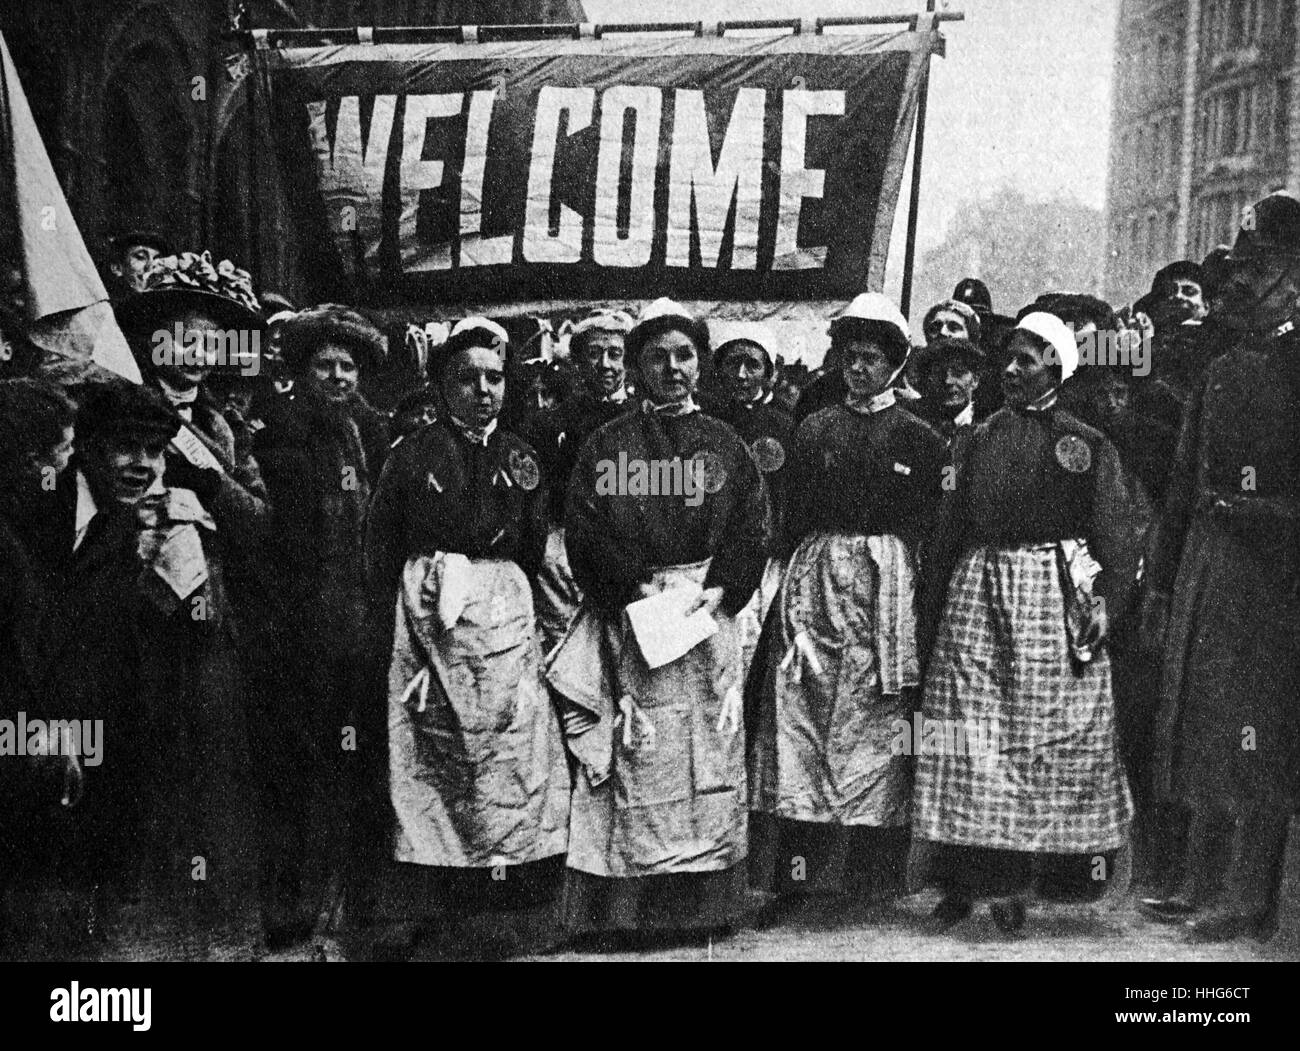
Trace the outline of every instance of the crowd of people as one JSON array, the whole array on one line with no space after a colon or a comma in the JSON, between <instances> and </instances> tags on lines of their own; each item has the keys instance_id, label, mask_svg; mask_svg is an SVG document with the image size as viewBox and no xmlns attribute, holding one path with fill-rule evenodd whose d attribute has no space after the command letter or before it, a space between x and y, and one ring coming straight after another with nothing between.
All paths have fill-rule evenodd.
<instances>
[{"instance_id":1,"label":"crowd of people","mask_svg":"<svg viewBox=\"0 0 1300 1051\"><path fill-rule=\"evenodd\" d=\"M919 349L897 304L868 291L837 312L820 369L785 365L779 338L760 326L715 343L706 322L669 299L577 319L564 355L526 360L498 321L467 316L428 354L424 382L381 413L361 392L389 355L388 339L361 311L331 303L298 308L233 265L136 231L113 242L114 310L144 375L140 384L90 370L57 384L9 312L0 393L0 723L1 728L0 954L245 958L327 937L399 957L431 937L528 953L586 938L636 944L776 923L828 884L854 899L885 902L937 886L929 928L946 932L986 903L997 928L1014 938L1037 900L1085 903L1131 891L1150 920L1185 925L1194 940L1274 933L1287 831L1300 778L1300 336L1300 202L1279 192L1258 203L1231 248L1162 268L1147 295L1119 311L1092 295L1051 291L1007 317L975 277L925 312ZM76 741L102 726L98 749Z\"/></svg>"}]
</instances>

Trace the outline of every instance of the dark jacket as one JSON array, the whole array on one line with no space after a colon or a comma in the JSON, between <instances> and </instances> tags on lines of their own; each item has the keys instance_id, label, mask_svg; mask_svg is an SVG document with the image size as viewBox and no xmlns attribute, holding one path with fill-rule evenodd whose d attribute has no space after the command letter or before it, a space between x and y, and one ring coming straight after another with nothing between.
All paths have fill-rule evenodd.
<instances>
[{"instance_id":1,"label":"dark jacket","mask_svg":"<svg viewBox=\"0 0 1300 1051\"><path fill-rule=\"evenodd\" d=\"M391 636L397 590L404 564L412 556L454 551L475 558L514 560L531 577L539 570L545 549L547 488L532 447L513 434L496 428L485 445L472 443L448 424L437 422L425 426L393 449L376 486L366 524L365 565L380 653Z\"/></svg>"},{"instance_id":2,"label":"dark jacket","mask_svg":"<svg viewBox=\"0 0 1300 1051\"><path fill-rule=\"evenodd\" d=\"M535 449L540 459L550 495L549 510L552 525L561 525L564 518L564 502L570 477L581 446L588 436L603 425L635 408L635 402L629 398L621 402L599 401L585 390L577 392L553 411L540 413L534 417L524 437Z\"/></svg>"},{"instance_id":3,"label":"dark jacket","mask_svg":"<svg viewBox=\"0 0 1300 1051\"><path fill-rule=\"evenodd\" d=\"M364 612L363 544L366 507L388 450L385 420L360 400L344 409L301 396L283 405L257 434L255 450L271 500L271 526L265 551L268 630L289 632L287 658L317 659L320 655L347 653L360 637L357 629Z\"/></svg>"},{"instance_id":4,"label":"dark jacket","mask_svg":"<svg viewBox=\"0 0 1300 1051\"><path fill-rule=\"evenodd\" d=\"M566 509L566 549L574 577L584 593L609 613L635 599L637 585L650 579L656 568L712 560L703 587L723 587L722 610L732 616L747 603L760 582L771 543L771 512L766 487L748 448L730 426L699 411L675 417L640 411L622 416L596 431L582 447L571 478ZM675 461L704 463L703 492L649 495L611 491L620 462L645 464L652 472Z\"/></svg>"},{"instance_id":5,"label":"dark jacket","mask_svg":"<svg viewBox=\"0 0 1300 1051\"><path fill-rule=\"evenodd\" d=\"M790 470L786 549L788 553L808 534L818 531L835 531L863 535L897 535L914 545L932 527L942 490L943 470L946 460L944 441L928 426L897 403L876 413L864 414L841 405L823 410L806 419L796 433Z\"/></svg>"},{"instance_id":6,"label":"dark jacket","mask_svg":"<svg viewBox=\"0 0 1300 1051\"><path fill-rule=\"evenodd\" d=\"M1016 546L1083 537L1102 569L1093 591L1104 600L1111 625L1122 619L1135 583L1151 512L1145 496L1123 467L1113 445L1103 434L1057 406L1038 413L1003 408L974 429L968 441L960 442L953 485L947 493L928 556L923 559L922 611L917 628L926 645L932 640L947 597L948 583L962 553L978 546Z\"/></svg>"}]
</instances>

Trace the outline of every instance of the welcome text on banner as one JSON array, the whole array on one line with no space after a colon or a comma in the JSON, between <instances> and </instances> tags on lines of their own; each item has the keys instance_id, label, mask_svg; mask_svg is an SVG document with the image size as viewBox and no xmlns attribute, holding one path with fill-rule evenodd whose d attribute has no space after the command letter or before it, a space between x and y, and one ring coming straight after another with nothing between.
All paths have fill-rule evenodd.
<instances>
[{"instance_id":1,"label":"welcome text on banner","mask_svg":"<svg viewBox=\"0 0 1300 1051\"><path fill-rule=\"evenodd\" d=\"M260 52L281 168L297 181L296 225L327 283L347 286L355 302L490 303L673 296L694 301L840 301L881 283L923 63L935 42L931 33L724 40L544 41L503 45L361 45Z\"/></svg>"}]
</instances>

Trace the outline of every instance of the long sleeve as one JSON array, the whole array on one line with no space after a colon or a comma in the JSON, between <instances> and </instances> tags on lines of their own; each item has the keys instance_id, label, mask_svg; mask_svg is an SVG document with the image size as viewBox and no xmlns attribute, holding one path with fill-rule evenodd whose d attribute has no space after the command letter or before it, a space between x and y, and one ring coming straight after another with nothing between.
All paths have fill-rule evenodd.
<instances>
[{"instance_id":1,"label":"long sleeve","mask_svg":"<svg viewBox=\"0 0 1300 1051\"><path fill-rule=\"evenodd\" d=\"M750 457L743 457L737 477L728 479L728 486L735 486L738 494L723 528L705 582L706 587L722 586L724 590L721 610L732 617L747 604L762 579L772 541L773 519L767 487L756 463Z\"/></svg>"},{"instance_id":2,"label":"long sleeve","mask_svg":"<svg viewBox=\"0 0 1300 1051\"><path fill-rule=\"evenodd\" d=\"M375 488L366 518L364 550L365 577L373 602L392 604L408 546L406 514L408 481L410 474L408 463L411 450L410 443L405 442L388 457ZM389 615L384 610L378 609L380 615Z\"/></svg>"},{"instance_id":3,"label":"long sleeve","mask_svg":"<svg viewBox=\"0 0 1300 1051\"><path fill-rule=\"evenodd\" d=\"M1117 451L1107 439L1099 443L1095 494L1087 535L1090 551L1103 568L1094 590L1106 602L1108 616L1112 623L1118 622L1127 608L1136 580L1144 543L1151 516L1149 505L1139 483L1121 465Z\"/></svg>"},{"instance_id":4,"label":"long sleeve","mask_svg":"<svg viewBox=\"0 0 1300 1051\"><path fill-rule=\"evenodd\" d=\"M578 585L601 608L611 612L630 601L636 584L648 576L648 567L639 550L629 548L616 533L609 513L611 496L597 494L597 462L599 456L595 442L589 441L582 446L570 477L565 506L565 546L571 570Z\"/></svg>"}]
</instances>

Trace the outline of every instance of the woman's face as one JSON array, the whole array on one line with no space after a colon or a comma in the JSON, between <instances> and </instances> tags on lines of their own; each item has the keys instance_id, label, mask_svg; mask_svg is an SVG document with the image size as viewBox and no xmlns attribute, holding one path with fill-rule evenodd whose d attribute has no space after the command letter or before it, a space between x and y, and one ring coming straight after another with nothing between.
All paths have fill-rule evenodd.
<instances>
[{"instance_id":1,"label":"woman's face","mask_svg":"<svg viewBox=\"0 0 1300 1051\"><path fill-rule=\"evenodd\" d=\"M229 335L215 318L198 310L188 310L167 327L172 352L161 360L155 359L156 374L172 388L183 391L199 386L218 362L219 351L227 347ZM173 336L178 326L182 336L182 344L176 347Z\"/></svg>"},{"instance_id":2,"label":"woman's face","mask_svg":"<svg viewBox=\"0 0 1300 1051\"><path fill-rule=\"evenodd\" d=\"M1011 336L1008 346L1010 361L1003 374L1003 389L1006 403L1014 408L1022 408L1035 402L1057 386L1058 367L1050 360L1053 356L1043 344L1030 334L1018 330Z\"/></svg>"},{"instance_id":3,"label":"woman's face","mask_svg":"<svg viewBox=\"0 0 1300 1051\"><path fill-rule=\"evenodd\" d=\"M455 353L446 366L441 385L442 394L449 413L464 424L475 427L484 427L499 414L504 396L505 382L503 360L499 353L487 347L472 347Z\"/></svg>"},{"instance_id":4,"label":"woman's face","mask_svg":"<svg viewBox=\"0 0 1300 1051\"><path fill-rule=\"evenodd\" d=\"M727 350L722 362L724 378L733 400L746 403L754 401L764 393L767 370L767 358L762 349L752 343L742 342L734 345Z\"/></svg>"},{"instance_id":5,"label":"woman's face","mask_svg":"<svg viewBox=\"0 0 1300 1051\"><path fill-rule=\"evenodd\" d=\"M305 389L326 402L339 403L345 402L356 392L359 382L359 368L351 352L347 347L327 341L317 349L307 361L302 377Z\"/></svg>"},{"instance_id":6,"label":"woman's face","mask_svg":"<svg viewBox=\"0 0 1300 1051\"><path fill-rule=\"evenodd\" d=\"M841 345L842 370L845 383L851 395L855 398L871 397L883 391L893 379L896 367L890 360L884 347L873 341L861 338L847 338Z\"/></svg>"},{"instance_id":7,"label":"woman's face","mask_svg":"<svg viewBox=\"0 0 1300 1051\"><path fill-rule=\"evenodd\" d=\"M690 337L675 329L658 334L645 343L640 354L640 369L649 396L656 404L665 404L684 400L693 393L699 380L700 366L698 351Z\"/></svg>"},{"instance_id":8,"label":"woman's face","mask_svg":"<svg viewBox=\"0 0 1300 1051\"><path fill-rule=\"evenodd\" d=\"M588 335L579 352L574 355L574 362L583 381L591 393L599 397L606 397L617 394L624 384L626 375L624 336L621 332L597 331Z\"/></svg>"},{"instance_id":9,"label":"woman's face","mask_svg":"<svg viewBox=\"0 0 1300 1051\"><path fill-rule=\"evenodd\" d=\"M925 329L927 344L941 338L956 338L969 339L970 335L966 320L961 314L954 310L945 309L936 312Z\"/></svg>"}]
</instances>

